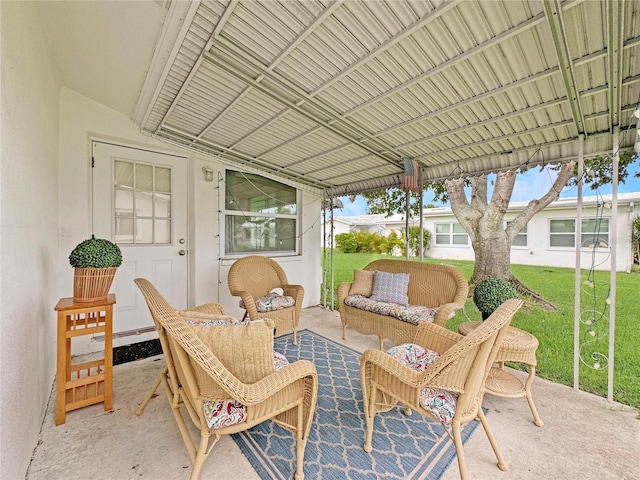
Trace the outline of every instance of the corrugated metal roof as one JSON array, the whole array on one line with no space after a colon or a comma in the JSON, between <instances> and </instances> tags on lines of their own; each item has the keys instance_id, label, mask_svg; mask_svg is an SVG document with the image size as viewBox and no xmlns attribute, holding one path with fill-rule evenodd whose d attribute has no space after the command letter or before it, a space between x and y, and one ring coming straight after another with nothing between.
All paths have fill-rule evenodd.
<instances>
[{"instance_id":1,"label":"corrugated metal roof","mask_svg":"<svg viewBox=\"0 0 640 480\"><path fill-rule=\"evenodd\" d=\"M167 70L140 128L158 137L309 186L322 189L331 197L401 185L404 156L418 160L425 182L464 174L473 175L521 166L567 161L578 156L578 134L585 134L584 150L586 157L612 153L613 129L620 128L621 148L630 149L635 138L627 130L636 123L632 115L640 100L640 1L564 1L553 0L437 1L324 1L313 0L302 2L202 1L168 61Z\"/></svg>"}]
</instances>

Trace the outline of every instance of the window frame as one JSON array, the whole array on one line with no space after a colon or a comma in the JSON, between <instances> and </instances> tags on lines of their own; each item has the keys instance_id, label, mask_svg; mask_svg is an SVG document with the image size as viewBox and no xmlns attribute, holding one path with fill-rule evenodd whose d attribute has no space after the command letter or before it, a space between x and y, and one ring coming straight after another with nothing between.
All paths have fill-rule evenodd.
<instances>
[{"instance_id":1,"label":"window frame","mask_svg":"<svg viewBox=\"0 0 640 480\"><path fill-rule=\"evenodd\" d=\"M434 246L450 247L463 248L469 246L469 235L464 229L459 222L435 222L434 225L435 239ZM444 235L448 235L448 243L438 243L438 238ZM466 237L466 243L455 243L454 240L455 237L462 237L462 236ZM448 226L448 232L442 232L438 233L438 226L443 225ZM459 226L462 230L462 232L455 232L455 226Z\"/></svg>"},{"instance_id":2,"label":"window frame","mask_svg":"<svg viewBox=\"0 0 640 480\"><path fill-rule=\"evenodd\" d=\"M548 244L550 249L556 249L560 250L565 249L575 249L577 232L576 226L577 218L573 217L563 217L561 218L550 218L548 225ZM596 251L610 247L610 235L611 221L610 217L583 217L581 220L582 227L579 248L591 248L591 247L583 245L586 240L585 236L593 235L595 232L595 226L597 221L606 222L607 227L606 231L600 231L598 239L603 236L606 237L606 246L595 246ZM573 222L573 232L552 232L552 226L553 222L561 222L559 221L565 222L569 221ZM562 235L563 236L573 235L573 243L571 246L565 245L552 245L552 239L554 236L558 237ZM585 222L594 222L594 228L589 230L585 230Z\"/></svg>"},{"instance_id":3,"label":"window frame","mask_svg":"<svg viewBox=\"0 0 640 480\"><path fill-rule=\"evenodd\" d=\"M174 173L173 168L169 166L150 163L131 159L115 158L113 165L111 193L113 200L111 213L115 244L126 246L167 246L172 244L174 236L173 193L174 185L173 181ZM118 182L117 167L118 163L125 165L131 165L131 185ZM149 168L151 173L150 180L150 187L138 184L139 167ZM159 182L158 173L165 169L168 173L168 184ZM142 212L142 207L138 205L143 195L149 197L149 204L146 208L146 212ZM163 221L166 225L166 241L159 241L160 233L160 227ZM131 233L119 233L119 229L128 230L125 226L129 221ZM149 232L150 240L145 241L145 228L143 224L147 224L146 228ZM122 204L128 195L132 198L125 208ZM163 201L168 204L168 208L159 208ZM164 215L157 213L164 211Z\"/></svg>"},{"instance_id":4,"label":"window frame","mask_svg":"<svg viewBox=\"0 0 640 480\"><path fill-rule=\"evenodd\" d=\"M235 258L240 256L253 255L260 255L272 257L297 256L301 254L300 228L302 219L302 197L300 189L291 186L283 182L255 173L250 173L228 168L224 169L224 182L225 188L220 190L220 203L222 207L220 211L222 217L220 222L221 240L220 244L221 254L223 258ZM227 186L228 174L231 172L243 175L247 175L259 177L276 185L282 186L295 192L295 214L288 214L268 212L250 211L244 211L240 209L227 209L227 197L229 190ZM227 251L228 245L234 245L233 239L226 238L229 231L229 221L232 217L245 219L250 221L256 218L273 219L270 221L276 221L277 219L292 220L294 224L293 243L293 249L272 250L268 249L248 249L241 251Z\"/></svg>"}]
</instances>

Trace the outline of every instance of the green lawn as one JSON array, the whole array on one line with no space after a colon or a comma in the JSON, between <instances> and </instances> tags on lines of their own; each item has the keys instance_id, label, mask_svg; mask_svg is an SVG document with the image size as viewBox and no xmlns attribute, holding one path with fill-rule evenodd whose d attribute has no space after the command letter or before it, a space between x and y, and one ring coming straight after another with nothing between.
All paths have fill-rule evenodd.
<instances>
[{"instance_id":1,"label":"green lawn","mask_svg":"<svg viewBox=\"0 0 640 480\"><path fill-rule=\"evenodd\" d=\"M574 289L575 269L516 265L511 265L514 275L535 291L558 307L558 312L547 311L529 301L525 301L525 307L516 314L512 325L534 334L541 343L537 352L537 376L572 387L573 377ZM640 273L618 273L616 277L616 304L614 382L614 400L640 409L640 322ZM375 254L346 254L335 250L333 263L335 287L342 282L351 281L353 269L361 268L374 259L388 257ZM596 370L580 364L580 388L607 398L607 368ZM464 310L448 322L447 327L455 331L460 323L471 320L478 321L482 317L469 297ZM440 260L428 258L424 262L449 264L457 268L469 279L473 271L473 261ZM608 355L608 330L605 326L604 339L599 340L598 351ZM596 271L595 275L598 282L609 283L609 271ZM582 302L583 309L589 309L584 295Z\"/></svg>"}]
</instances>

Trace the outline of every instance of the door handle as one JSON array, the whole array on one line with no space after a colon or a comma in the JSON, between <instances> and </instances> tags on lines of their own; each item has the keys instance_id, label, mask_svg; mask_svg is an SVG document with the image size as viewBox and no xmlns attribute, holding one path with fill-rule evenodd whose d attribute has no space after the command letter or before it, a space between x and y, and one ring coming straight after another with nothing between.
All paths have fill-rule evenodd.
<instances>
[{"instance_id":1,"label":"door handle","mask_svg":"<svg viewBox=\"0 0 640 480\"><path fill-rule=\"evenodd\" d=\"M186 255L186 250L182 249L183 250L179 250L179 252L178 252L180 256L182 256Z\"/></svg>"}]
</instances>

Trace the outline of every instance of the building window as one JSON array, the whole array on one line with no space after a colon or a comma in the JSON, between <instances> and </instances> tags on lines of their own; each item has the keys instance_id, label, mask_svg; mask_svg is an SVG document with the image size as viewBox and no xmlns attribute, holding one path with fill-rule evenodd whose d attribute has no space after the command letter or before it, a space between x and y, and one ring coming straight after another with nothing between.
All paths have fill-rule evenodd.
<instances>
[{"instance_id":1,"label":"building window","mask_svg":"<svg viewBox=\"0 0 640 480\"><path fill-rule=\"evenodd\" d=\"M511 246L514 247L526 247L528 238L527 231L527 225L525 225L523 229L518 233L512 242ZM507 226L512 222L508 221L507 220L506 224Z\"/></svg>"},{"instance_id":2,"label":"building window","mask_svg":"<svg viewBox=\"0 0 640 480\"><path fill-rule=\"evenodd\" d=\"M436 237L436 245L468 245L468 235L462 226L458 223L435 223Z\"/></svg>"},{"instance_id":3,"label":"building window","mask_svg":"<svg viewBox=\"0 0 640 480\"><path fill-rule=\"evenodd\" d=\"M591 248L609 248L609 218L594 218L592 219L582 219L581 245L582 247Z\"/></svg>"},{"instance_id":4,"label":"building window","mask_svg":"<svg viewBox=\"0 0 640 480\"><path fill-rule=\"evenodd\" d=\"M609 247L609 218L593 218L591 219L582 219L581 246L590 248ZM550 220L550 247L575 247L576 223L575 219L562 219L558 220Z\"/></svg>"},{"instance_id":5,"label":"building window","mask_svg":"<svg viewBox=\"0 0 640 480\"><path fill-rule=\"evenodd\" d=\"M258 175L227 170L225 179L225 254L269 252L298 253L298 191L294 188Z\"/></svg>"}]
</instances>

